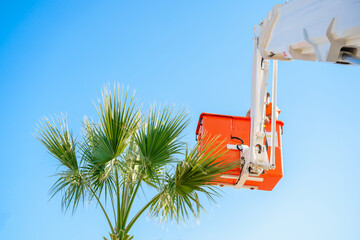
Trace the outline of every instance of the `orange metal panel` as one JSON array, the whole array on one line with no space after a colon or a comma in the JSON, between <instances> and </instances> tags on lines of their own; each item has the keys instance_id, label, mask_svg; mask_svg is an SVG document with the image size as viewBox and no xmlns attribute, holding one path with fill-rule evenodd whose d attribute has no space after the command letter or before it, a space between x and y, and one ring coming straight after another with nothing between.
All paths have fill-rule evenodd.
<instances>
[{"instance_id":1,"label":"orange metal panel","mask_svg":"<svg viewBox=\"0 0 360 240\"><path fill-rule=\"evenodd\" d=\"M214 136L218 136L218 143L222 142L223 150L227 150L227 144L239 144L242 142L235 138L240 138L244 141L244 145L250 145L250 131L251 127L250 118L206 113L201 113L196 131L196 133L200 139L205 133ZM257 186L259 190L266 190L271 191L283 176L282 161L282 157L281 134L284 123L278 120L276 124L277 139L277 143L275 151L275 159L276 169L267 171L259 176L259 178L263 178L263 182L246 181L244 185ZM234 177L239 177L240 173L240 157L241 152L238 150L229 150L219 161L239 162L239 165L230 171L223 173L226 175L231 175ZM227 179L218 177L215 184L236 184L237 179ZM266 132L271 132L271 123L265 125ZM271 145L268 149L268 156L270 160Z\"/></svg>"}]
</instances>

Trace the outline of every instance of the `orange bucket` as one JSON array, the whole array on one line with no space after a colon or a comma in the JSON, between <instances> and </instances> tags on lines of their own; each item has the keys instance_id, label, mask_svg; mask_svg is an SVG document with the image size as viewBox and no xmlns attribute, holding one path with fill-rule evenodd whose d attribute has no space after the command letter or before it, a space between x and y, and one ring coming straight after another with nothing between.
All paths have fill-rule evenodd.
<instances>
[{"instance_id":1,"label":"orange bucket","mask_svg":"<svg viewBox=\"0 0 360 240\"><path fill-rule=\"evenodd\" d=\"M222 144L223 150L228 152L219 159L219 161L234 162L240 163L234 168L226 172L220 177L216 179L216 184L221 186L224 185L228 186L235 185L239 178L241 170L240 165L241 150L227 150L227 144L236 145L241 144L243 139L243 144L249 146L250 144L250 137L251 123L250 118L207 113L202 113L200 116L196 131L197 139L201 139L205 133L214 136L218 136L217 142ZM272 191L283 175L282 156L282 145L281 136L284 123L278 120L276 123L275 148L275 162L276 168L272 170L268 170L264 173L255 178L251 178L256 181L246 180L242 188ZM268 143L271 144L270 142L271 122L265 125L266 134ZM270 159L271 146L269 146L267 151L268 155L268 159ZM206 141L206 137L202 140Z\"/></svg>"}]
</instances>

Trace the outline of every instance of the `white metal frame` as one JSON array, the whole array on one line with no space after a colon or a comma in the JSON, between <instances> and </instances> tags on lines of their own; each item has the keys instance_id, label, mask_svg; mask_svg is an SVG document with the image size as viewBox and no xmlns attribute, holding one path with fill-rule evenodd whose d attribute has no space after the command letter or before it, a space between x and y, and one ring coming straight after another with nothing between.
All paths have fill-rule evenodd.
<instances>
[{"instance_id":1,"label":"white metal frame","mask_svg":"<svg viewBox=\"0 0 360 240\"><path fill-rule=\"evenodd\" d=\"M271 125L271 147L270 162L270 166L271 170L276 168L275 161L275 148L276 144L275 143L276 125L276 121L278 116L277 107L277 70L278 64L277 60L273 60L272 85L272 115L271 120L272 118Z\"/></svg>"},{"instance_id":2,"label":"white metal frame","mask_svg":"<svg viewBox=\"0 0 360 240\"><path fill-rule=\"evenodd\" d=\"M268 82L268 77L270 61L262 58L262 57L258 49L258 38L254 37L254 42L253 64L252 77L251 108L250 117L251 115L251 121L250 146L242 145L241 155L245 158L245 163L241 171L240 176L236 184L231 186L235 188L249 188L258 189L253 186L244 185L247 180L262 182L263 178L259 177L262 172L271 169L275 169L275 147L271 147L271 157L269 162L267 151L264 141L266 134L264 126L266 114L266 97ZM273 61L273 71L272 78L273 82L272 99L272 114L271 137L271 146L275 146L276 121L277 117L276 107L277 93L277 61ZM236 145L227 144L227 149L239 149ZM224 174L223 178L228 178L230 177Z\"/></svg>"}]
</instances>

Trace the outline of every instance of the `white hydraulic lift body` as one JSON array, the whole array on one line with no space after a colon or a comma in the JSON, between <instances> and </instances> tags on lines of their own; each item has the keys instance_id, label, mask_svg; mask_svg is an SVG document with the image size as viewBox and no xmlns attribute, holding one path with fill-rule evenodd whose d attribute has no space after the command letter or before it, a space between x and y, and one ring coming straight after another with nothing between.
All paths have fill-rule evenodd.
<instances>
[{"instance_id":1,"label":"white hydraulic lift body","mask_svg":"<svg viewBox=\"0 0 360 240\"><path fill-rule=\"evenodd\" d=\"M265 134L264 128L266 99L270 61L272 61L272 105L271 146L275 146L275 127L277 116L276 106L277 94L277 60L286 61L301 60L338 63L339 64L360 65L360 0L291 0L284 4L275 5L266 18L255 29L252 77L251 108L251 125L250 146L242 146L245 163L238 182L233 188L243 188L246 181L270 169L275 169L275 147L271 148L270 161L268 158L267 151L264 144Z\"/></svg>"}]
</instances>

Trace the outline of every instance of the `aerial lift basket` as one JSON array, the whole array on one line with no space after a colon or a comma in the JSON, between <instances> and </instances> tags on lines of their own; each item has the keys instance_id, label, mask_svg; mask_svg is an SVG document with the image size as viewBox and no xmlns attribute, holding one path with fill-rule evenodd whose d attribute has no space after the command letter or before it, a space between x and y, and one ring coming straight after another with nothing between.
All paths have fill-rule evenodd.
<instances>
[{"instance_id":1,"label":"aerial lift basket","mask_svg":"<svg viewBox=\"0 0 360 240\"><path fill-rule=\"evenodd\" d=\"M240 163L241 157L241 151L237 149L227 149L231 146L235 146L241 144L250 146L250 135L251 123L250 118L244 117L223 115L207 113L202 113L200 116L196 131L197 140L202 138L205 133L214 136L218 136L216 141L221 144L223 151L228 151L217 161L222 161L239 163L232 169L226 172L215 180L214 184L222 186L235 186L239 179L241 171ZM276 121L275 148L275 169L270 169L257 176L249 176L249 177L241 188L272 191L283 175L282 156L282 145L281 136L284 123L280 121ZM270 144L271 122L265 125L266 136L268 144ZM269 145L267 150L269 160L270 158L271 146ZM203 138L203 142L207 140L207 138Z\"/></svg>"}]
</instances>

